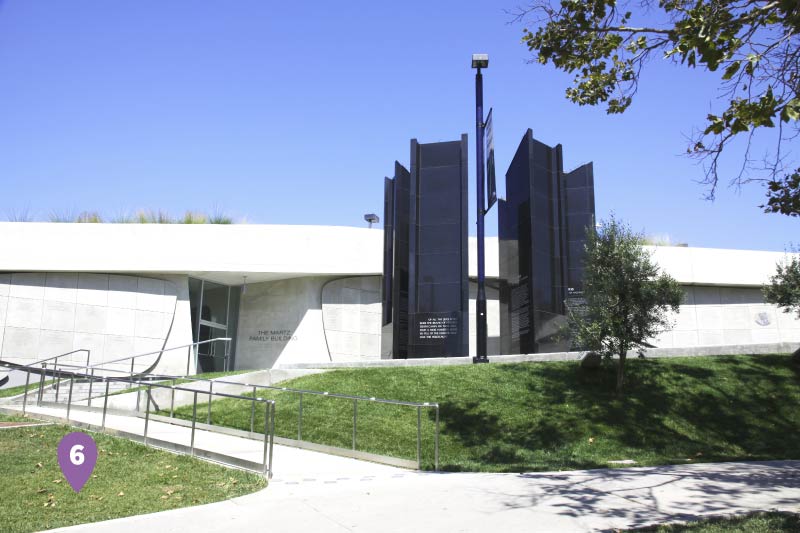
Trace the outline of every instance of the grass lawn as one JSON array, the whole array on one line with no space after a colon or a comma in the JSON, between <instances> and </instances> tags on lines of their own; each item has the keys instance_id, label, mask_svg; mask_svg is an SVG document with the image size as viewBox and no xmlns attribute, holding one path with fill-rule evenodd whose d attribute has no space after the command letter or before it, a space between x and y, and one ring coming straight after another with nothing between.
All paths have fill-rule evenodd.
<instances>
[{"instance_id":1,"label":"grass lawn","mask_svg":"<svg viewBox=\"0 0 800 533\"><path fill-rule=\"evenodd\" d=\"M284 383L288 387L412 401L441 403L440 465L443 470L515 472L602 468L610 466L609 461L633 460L641 466L743 460L800 459L800 374L786 355L760 355L661 359L633 359L628 362L626 395L621 399L614 395L615 375L611 365L593 372L582 371L576 362L502 364L425 367L346 369L307 376ZM412 459L416 456L416 409L359 402L358 411L358 450ZM305 395L303 402L303 440L350 448L352 432L352 401ZM297 395L260 391L259 395L276 399L276 434L291 438L297 438ZM212 406L213 423L249 430L250 403L242 400L216 400ZM433 468L433 411L423 411L423 468ZM191 419L191 406L176 409L176 416ZM256 413L256 430L263 430L263 414ZM198 420L204 421L206 409L198 405Z\"/></svg>"},{"instance_id":2,"label":"grass lawn","mask_svg":"<svg viewBox=\"0 0 800 533\"><path fill-rule=\"evenodd\" d=\"M666 525L630 530L637 533L757 533L800 532L800 515L781 512L757 512L740 517L726 518L716 518L676 525Z\"/></svg>"},{"instance_id":3,"label":"grass lawn","mask_svg":"<svg viewBox=\"0 0 800 533\"><path fill-rule=\"evenodd\" d=\"M21 394L26 391L26 385L20 385L13 387L0 389L0 398L13 397ZM27 388L28 391L38 390L39 386L39 376L31 375L31 381ZM51 380L45 381L45 385L49 385L53 381Z\"/></svg>"},{"instance_id":4,"label":"grass lawn","mask_svg":"<svg viewBox=\"0 0 800 533\"><path fill-rule=\"evenodd\" d=\"M60 425L24 428L0 429L0 448L2 452L0 494L0 529L5 532L29 532L213 502L249 493L266 486L264 478L258 475L230 469L191 458L153 449L122 439L90 432L97 444L99 455L93 474L80 493L75 493L64 478L58 465L56 451L60 438L75 429Z\"/></svg>"}]
</instances>

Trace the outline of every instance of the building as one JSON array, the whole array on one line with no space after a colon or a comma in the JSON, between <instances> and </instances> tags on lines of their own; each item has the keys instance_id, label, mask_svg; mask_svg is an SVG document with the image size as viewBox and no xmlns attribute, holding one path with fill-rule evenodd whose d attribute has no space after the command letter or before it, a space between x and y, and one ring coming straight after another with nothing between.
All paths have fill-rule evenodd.
<instances>
[{"instance_id":1,"label":"building","mask_svg":"<svg viewBox=\"0 0 800 533\"><path fill-rule=\"evenodd\" d=\"M230 362L233 369L269 368L294 364L379 360L381 355L381 285L383 233L381 229L318 226L234 225L13 223L0 223L0 358L24 364L77 349L91 350L91 362L109 361L139 353L156 352L136 363L138 369L154 365L157 372L174 373L221 367L222 347L205 349L196 354L185 348L170 350L206 338L231 337ZM653 247L655 260L684 286L687 298L673 330L652 341L657 347L678 348L759 343L800 342L800 320L764 303L759 287L768 280L783 253L676 247ZM498 249L496 237L487 241L489 355L499 353ZM469 274L475 276L475 239L469 239ZM470 281L469 322L474 325L475 282ZM85 364L85 353L69 355L76 364ZM474 351L474 327L470 328L470 352Z\"/></svg>"}]
</instances>

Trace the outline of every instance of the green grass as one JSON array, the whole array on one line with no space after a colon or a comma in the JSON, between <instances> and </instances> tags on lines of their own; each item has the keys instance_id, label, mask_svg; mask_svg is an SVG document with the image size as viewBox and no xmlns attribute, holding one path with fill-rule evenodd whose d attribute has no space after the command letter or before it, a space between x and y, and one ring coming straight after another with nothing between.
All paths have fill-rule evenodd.
<instances>
[{"instance_id":1,"label":"green grass","mask_svg":"<svg viewBox=\"0 0 800 533\"><path fill-rule=\"evenodd\" d=\"M29 417L25 417L21 415L11 415L3 413L0 413L0 422L40 422L36 420Z\"/></svg>"},{"instance_id":2,"label":"green grass","mask_svg":"<svg viewBox=\"0 0 800 533\"><path fill-rule=\"evenodd\" d=\"M0 389L0 398L13 397L22 394L26 389L26 385L21 385L13 387ZM38 390L39 386L39 381L36 379L36 381L29 384L27 388L28 391ZM52 383L52 379L44 382L46 386ZM40 376L31 375L31 382L34 378L37 378Z\"/></svg>"},{"instance_id":3,"label":"green grass","mask_svg":"<svg viewBox=\"0 0 800 533\"><path fill-rule=\"evenodd\" d=\"M606 468L610 461L633 460L640 466L743 460L800 459L800 380L787 355L761 355L632 360L628 362L626 395L620 399L614 392L614 369L608 365L596 371L582 371L576 362L467 365L436 367L379 368L338 370L299 378L285 383L286 387L423 402L439 402L441 427L440 463L443 470L514 472ZM358 450L410 459L416 458L416 409L360 402L358 408ZM302 439L347 448L352 444L352 401L305 395ZM260 391L259 395L276 399L276 434L282 437L297 438L298 397L289 393ZM249 430L250 402L243 400L216 400L212 407L212 423ZM422 410L423 468L433 468L433 410ZM263 412L260 406L256 414L256 430L263 431ZM176 409L176 416L191 419L190 406ZM205 421L205 404L198 404L198 420Z\"/></svg>"},{"instance_id":4,"label":"green grass","mask_svg":"<svg viewBox=\"0 0 800 533\"><path fill-rule=\"evenodd\" d=\"M800 515L792 513L778 512L758 512L739 517L716 518L681 524L670 524L631 530L637 533L764 533L789 532L800 532Z\"/></svg>"},{"instance_id":5,"label":"green grass","mask_svg":"<svg viewBox=\"0 0 800 533\"><path fill-rule=\"evenodd\" d=\"M91 433L98 446L99 455L93 475L79 493L75 493L65 480L58 465L56 452L59 441L66 434L74 430L66 426L55 425L0 430L0 448L2 452L2 483L0 487L0 514L3 532L27 532L111 519L218 501L252 492L265 486L264 477L149 448L123 439Z\"/></svg>"}]
</instances>

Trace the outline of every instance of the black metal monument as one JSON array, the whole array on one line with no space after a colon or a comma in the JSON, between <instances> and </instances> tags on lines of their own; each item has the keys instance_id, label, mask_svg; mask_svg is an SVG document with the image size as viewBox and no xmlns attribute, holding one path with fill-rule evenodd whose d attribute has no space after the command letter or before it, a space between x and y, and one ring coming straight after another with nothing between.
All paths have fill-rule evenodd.
<instances>
[{"instance_id":1,"label":"black metal monument","mask_svg":"<svg viewBox=\"0 0 800 533\"><path fill-rule=\"evenodd\" d=\"M582 263L586 229L594 226L594 183L592 162L567 173L563 173L561 144L552 148L534 139L529 128L523 138L506 174L506 199L499 201L498 217L500 282L500 317L501 353L508 354L560 351L570 349L570 340L566 332L567 305L580 307L583 274Z\"/></svg>"},{"instance_id":2,"label":"black metal monument","mask_svg":"<svg viewBox=\"0 0 800 533\"><path fill-rule=\"evenodd\" d=\"M467 177L467 135L462 135L460 141L421 144L412 139L410 172L396 162L394 178L385 178L384 217L384 273L382 293L383 313L382 358L458 357L468 355Z\"/></svg>"}]
</instances>

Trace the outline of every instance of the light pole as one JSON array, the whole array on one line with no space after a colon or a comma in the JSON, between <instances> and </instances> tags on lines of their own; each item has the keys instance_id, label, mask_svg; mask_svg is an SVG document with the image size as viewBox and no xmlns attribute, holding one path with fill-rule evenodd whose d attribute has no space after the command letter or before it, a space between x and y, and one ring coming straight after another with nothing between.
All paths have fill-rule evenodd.
<instances>
[{"instance_id":1,"label":"light pole","mask_svg":"<svg viewBox=\"0 0 800 533\"><path fill-rule=\"evenodd\" d=\"M476 355L473 359L473 363L488 363L487 350L487 328L485 282L484 218L485 212L484 177L484 134L485 126L483 112L483 84L481 68L488 68L488 54L472 54L472 68L477 69L475 81L476 95L476 155L477 163L476 167L477 181L477 257L478 283L476 305Z\"/></svg>"}]
</instances>

